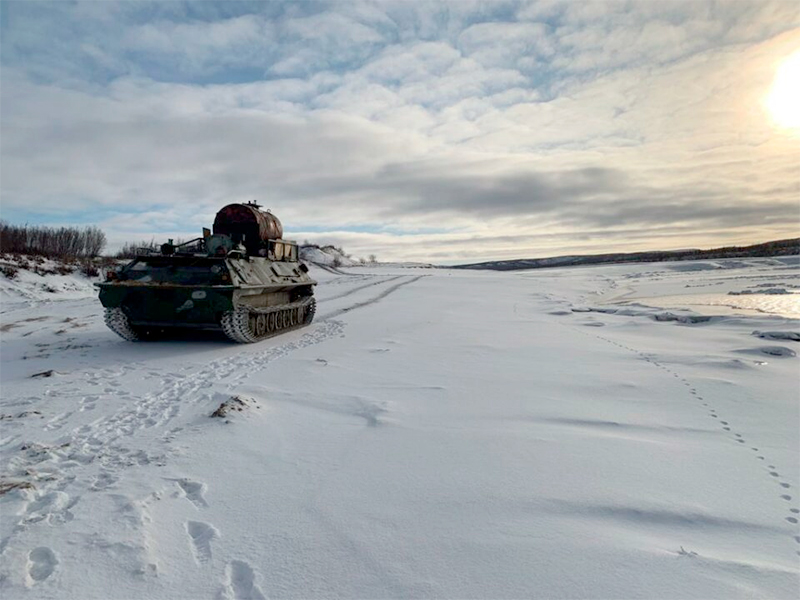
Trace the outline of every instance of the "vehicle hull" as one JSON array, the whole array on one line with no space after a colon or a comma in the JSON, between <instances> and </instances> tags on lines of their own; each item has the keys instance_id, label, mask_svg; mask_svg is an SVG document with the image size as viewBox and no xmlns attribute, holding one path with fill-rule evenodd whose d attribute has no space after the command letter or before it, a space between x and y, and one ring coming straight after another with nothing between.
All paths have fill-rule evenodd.
<instances>
[{"instance_id":1,"label":"vehicle hull","mask_svg":"<svg viewBox=\"0 0 800 600\"><path fill-rule=\"evenodd\" d=\"M180 329L220 330L237 342L258 340L309 323L315 310L312 305L314 280L310 278L304 265L295 261L280 262L261 257L207 259L193 257L171 256L167 257L140 257L120 273L127 278L98 283L100 302L106 310L106 324L125 339L149 339L168 330ZM183 276L193 282L206 277L210 280L226 279L227 284L177 283ZM136 271L137 262L147 267Z\"/></svg>"},{"instance_id":2,"label":"vehicle hull","mask_svg":"<svg viewBox=\"0 0 800 600\"><path fill-rule=\"evenodd\" d=\"M231 286L185 286L163 285L127 285L123 283L99 283L100 291L99 298L104 308L121 308L132 325L142 326L147 325L166 327L179 327L209 329L220 329L220 318L223 313L234 308L235 289Z\"/></svg>"}]
</instances>

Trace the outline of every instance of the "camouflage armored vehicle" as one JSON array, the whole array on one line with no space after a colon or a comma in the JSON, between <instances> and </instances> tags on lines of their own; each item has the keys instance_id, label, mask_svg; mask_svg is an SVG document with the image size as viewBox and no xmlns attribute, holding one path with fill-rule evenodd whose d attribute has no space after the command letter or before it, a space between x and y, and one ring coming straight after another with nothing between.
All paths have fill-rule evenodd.
<instances>
[{"instance_id":1,"label":"camouflage armored vehicle","mask_svg":"<svg viewBox=\"0 0 800 600\"><path fill-rule=\"evenodd\" d=\"M316 304L313 295L314 280L308 275L308 268L298 260L297 243L282 239L282 226L277 218L254 203L227 205L217 213L212 232L205 228L203 237L178 245L163 243L160 253L150 252L139 255L124 267L108 273L106 281L98 284L100 301L105 308L105 324L124 339L131 341L158 338L176 329L221 330L232 340L241 343L255 342L310 323L315 313Z\"/></svg>"}]
</instances>

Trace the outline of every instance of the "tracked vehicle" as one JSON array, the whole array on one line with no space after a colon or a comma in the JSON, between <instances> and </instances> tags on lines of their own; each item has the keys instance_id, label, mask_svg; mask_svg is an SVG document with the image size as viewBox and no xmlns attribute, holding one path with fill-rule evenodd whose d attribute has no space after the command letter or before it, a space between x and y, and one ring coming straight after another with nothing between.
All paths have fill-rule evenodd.
<instances>
[{"instance_id":1,"label":"tracked vehicle","mask_svg":"<svg viewBox=\"0 0 800 600\"><path fill-rule=\"evenodd\" d=\"M316 306L312 288L317 283L309 276L307 266L299 261L297 243L282 239L282 226L277 217L253 203L227 205L217 213L212 230L204 229L202 237L180 244L164 243L158 252L143 252L125 266L108 273L105 282L98 283L100 300L105 309L105 323L112 331L129 341L156 339L180 329L219 330L232 340L241 343L255 342L309 324L314 317Z\"/></svg>"}]
</instances>

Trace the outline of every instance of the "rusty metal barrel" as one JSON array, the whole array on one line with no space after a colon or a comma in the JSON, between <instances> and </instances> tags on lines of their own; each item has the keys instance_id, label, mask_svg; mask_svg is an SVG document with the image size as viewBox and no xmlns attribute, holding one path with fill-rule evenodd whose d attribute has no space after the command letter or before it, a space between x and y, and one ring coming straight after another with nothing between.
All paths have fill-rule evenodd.
<instances>
[{"instance_id":1,"label":"rusty metal barrel","mask_svg":"<svg viewBox=\"0 0 800 600\"><path fill-rule=\"evenodd\" d=\"M243 242L249 254L256 254L264 241L275 239L281 239L283 234L282 224L278 218L271 213L259 210L256 205L235 203L225 206L217 213L213 226L213 234L229 235L235 242Z\"/></svg>"}]
</instances>

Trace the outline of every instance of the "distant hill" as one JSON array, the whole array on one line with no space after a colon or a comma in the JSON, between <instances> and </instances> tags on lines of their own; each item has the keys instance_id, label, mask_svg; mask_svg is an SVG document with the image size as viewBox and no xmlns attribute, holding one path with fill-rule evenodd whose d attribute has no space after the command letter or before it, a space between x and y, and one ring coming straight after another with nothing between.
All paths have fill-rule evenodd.
<instances>
[{"instance_id":1,"label":"distant hill","mask_svg":"<svg viewBox=\"0 0 800 600\"><path fill-rule=\"evenodd\" d=\"M773 241L749 246L734 246L705 250L694 249L671 251L652 251L628 253L617 253L590 255L573 255L545 258L517 259L476 263L449 267L463 269L514 270L614 263L676 261L684 260L779 256L800 254L800 238Z\"/></svg>"}]
</instances>

